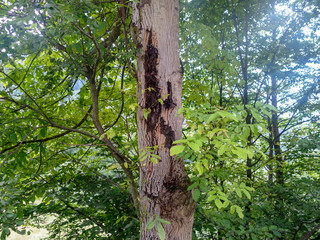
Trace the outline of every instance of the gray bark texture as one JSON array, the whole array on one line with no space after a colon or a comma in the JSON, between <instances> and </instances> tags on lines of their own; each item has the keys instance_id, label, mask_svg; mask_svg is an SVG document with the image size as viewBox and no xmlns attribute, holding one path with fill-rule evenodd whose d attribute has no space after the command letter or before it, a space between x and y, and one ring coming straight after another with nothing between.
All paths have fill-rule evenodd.
<instances>
[{"instance_id":1,"label":"gray bark texture","mask_svg":"<svg viewBox=\"0 0 320 240\"><path fill-rule=\"evenodd\" d=\"M148 158L141 163L139 197L140 201L141 239L159 239L158 231L156 226L149 231L146 227L151 218L157 215L161 218L171 222L171 224L162 224L165 230L167 240L191 240L195 204L192 198L192 193L186 189L190 185L183 159L178 159L174 156L170 156L170 151L173 141L181 139L183 116L177 116L178 109L182 106L182 76L179 55L179 44L178 40L179 26L179 15L180 9L179 0L141 0L139 4L133 3L132 31L136 38L137 44L140 50L138 56L138 74L137 91L139 108L137 116L138 120L138 142L140 151L148 150L148 147L155 147L152 153L161 157L156 165ZM145 120L144 111L150 112Z\"/></svg>"}]
</instances>

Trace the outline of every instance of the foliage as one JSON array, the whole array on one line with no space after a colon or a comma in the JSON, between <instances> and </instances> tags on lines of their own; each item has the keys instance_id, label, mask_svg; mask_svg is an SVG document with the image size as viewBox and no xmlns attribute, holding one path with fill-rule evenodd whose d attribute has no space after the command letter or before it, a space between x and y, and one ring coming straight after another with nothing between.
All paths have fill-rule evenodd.
<instances>
[{"instance_id":1,"label":"foliage","mask_svg":"<svg viewBox=\"0 0 320 240\"><path fill-rule=\"evenodd\" d=\"M25 221L32 224L32 220L42 215L54 216L54 222L46 226L51 233L50 238L55 239L58 235L70 239L99 239L107 234L110 239L136 239L139 224L132 202L128 201L128 182L104 144L100 144L99 140L108 139L133 161L137 161L134 147L136 143L134 113L136 106L134 80L127 71L126 64L134 52L127 53L120 27L119 10L121 6L115 3L101 4L90 1L53 2L7 1L5 5L1 5L1 38L0 42L1 56L1 134L1 225L2 239L10 233L10 229L19 232ZM104 136L95 130L92 115L91 96L89 90L88 72L93 71L96 78L100 104L99 114L103 120L102 124L105 130ZM132 171L136 171L137 167L127 165Z\"/></svg>"},{"instance_id":2,"label":"foliage","mask_svg":"<svg viewBox=\"0 0 320 240\"><path fill-rule=\"evenodd\" d=\"M181 50L185 75L184 95L184 115L186 119L185 133L186 139L181 141L185 147L181 153L189 164L190 174L195 182L189 187L194 189L194 197L198 202L195 223L194 239L299 239L314 227L319 221L317 214L313 215L309 210L318 208L318 191L310 190L319 183L319 172L313 167L319 163L319 145L317 139L319 110L318 106L319 90L318 66L314 64L319 57L317 40L320 36L313 31L318 22L318 7L311 2L303 1L217 1L185 1L181 18ZM189 139L199 144L200 151L191 146L187 149ZM298 143L309 143L308 147L303 147ZM313 191L312 198L303 198ZM306 139L310 138L314 139L313 144ZM233 216L236 211L239 217ZM285 181L281 180L283 174Z\"/></svg>"}]
</instances>

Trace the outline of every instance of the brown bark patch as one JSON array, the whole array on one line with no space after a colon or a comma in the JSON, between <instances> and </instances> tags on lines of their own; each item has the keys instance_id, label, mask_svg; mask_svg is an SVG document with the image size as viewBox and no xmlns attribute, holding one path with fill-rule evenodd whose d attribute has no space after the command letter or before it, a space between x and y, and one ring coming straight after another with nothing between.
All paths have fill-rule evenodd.
<instances>
[{"instance_id":1,"label":"brown bark patch","mask_svg":"<svg viewBox=\"0 0 320 240\"><path fill-rule=\"evenodd\" d=\"M177 179L172 177L167 177L164 182L164 187L165 187L167 192L171 193L175 193L173 192L177 191L178 186L177 185Z\"/></svg>"},{"instance_id":2,"label":"brown bark patch","mask_svg":"<svg viewBox=\"0 0 320 240\"><path fill-rule=\"evenodd\" d=\"M172 87L171 82L168 81L167 84L167 90L168 94L169 94L167 98L164 102L164 108L167 110L174 107L175 106L177 105L173 102L172 93Z\"/></svg>"},{"instance_id":3,"label":"brown bark patch","mask_svg":"<svg viewBox=\"0 0 320 240\"><path fill-rule=\"evenodd\" d=\"M187 191L188 181L187 179L183 180L178 178L178 175L174 174L174 176L165 178L164 184L165 190L161 195L159 199L159 203L161 207L161 211L160 216L164 218L179 220L178 216L182 217L183 216L188 216L193 213L195 205L192 196L191 192ZM183 212L182 216L176 212Z\"/></svg>"},{"instance_id":4,"label":"brown bark patch","mask_svg":"<svg viewBox=\"0 0 320 240\"><path fill-rule=\"evenodd\" d=\"M144 91L145 103L145 108L150 111L147 118L147 131L152 132L154 131L159 120L161 112L161 103L157 100L161 98L159 85L158 72L157 68L158 62L158 49L154 46L153 41L152 34L152 30L150 30L149 33L147 48L144 55L144 59L145 81Z\"/></svg>"},{"instance_id":5,"label":"brown bark patch","mask_svg":"<svg viewBox=\"0 0 320 240\"><path fill-rule=\"evenodd\" d=\"M165 120L161 117L160 122L160 133L164 135L166 139L165 142L165 147L167 148L171 148L172 144L175 139L175 134L170 125L165 124Z\"/></svg>"}]
</instances>

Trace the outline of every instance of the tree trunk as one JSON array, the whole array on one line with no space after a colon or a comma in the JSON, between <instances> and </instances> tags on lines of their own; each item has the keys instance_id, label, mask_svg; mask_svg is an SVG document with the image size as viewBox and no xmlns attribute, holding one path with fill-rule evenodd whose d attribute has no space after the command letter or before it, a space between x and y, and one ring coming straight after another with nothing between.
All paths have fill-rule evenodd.
<instances>
[{"instance_id":1,"label":"tree trunk","mask_svg":"<svg viewBox=\"0 0 320 240\"><path fill-rule=\"evenodd\" d=\"M282 184L284 183L283 164L281 153L280 140L278 117L276 112L272 112L272 134L274 138L273 140L275 157L276 161L277 161L276 178L277 183ZM276 109L277 107L277 82L276 78L273 73L272 75L271 73L272 92L271 99L272 104Z\"/></svg>"},{"instance_id":2,"label":"tree trunk","mask_svg":"<svg viewBox=\"0 0 320 240\"><path fill-rule=\"evenodd\" d=\"M137 60L138 66L138 74L137 91L139 108L138 109L138 145L141 152L146 150L151 151L148 147L153 147L152 153L160 157L158 164L151 162L149 158L142 162L140 168L140 208L141 230L141 239L159 239L157 225L148 231L146 225L155 215L172 223L170 224L161 224L165 230L166 239L185 240L192 239L193 218L195 206L191 192L187 190L189 179L186 172L183 159L179 159L174 156L170 156L170 151L173 141L181 139L183 116L177 116L178 109L182 106L182 76L179 55L178 33L179 27L179 0L141 0L139 4L133 3L133 16L132 21L134 26L133 30L140 49Z\"/></svg>"}]
</instances>

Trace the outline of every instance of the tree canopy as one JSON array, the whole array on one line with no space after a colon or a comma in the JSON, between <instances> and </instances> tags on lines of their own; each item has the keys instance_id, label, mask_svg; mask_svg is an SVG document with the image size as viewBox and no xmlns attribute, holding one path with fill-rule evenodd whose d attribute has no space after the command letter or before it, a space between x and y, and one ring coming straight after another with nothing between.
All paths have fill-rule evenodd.
<instances>
[{"instance_id":1,"label":"tree canopy","mask_svg":"<svg viewBox=\"0 0 320 240\"><path fill-rule=\"evenodd\" d=\"M142 14L136 17L135 12L154 1L55 0L7 0L0 3L0 239L6 239L12 231L22 234L31 234L25 230L25 226L38 226L49 230L49 239L140 239L141 228L156 229L159 239L170 239L166 228L174 223L164 215L151 214L144 224L146 211L140 207L139 189L142 170L162 166L161 144L141 147L138 130L140 121L153 122L157 109L165 109L178 118L183 115L182 138L169 142L173 130L159 117L159 124L173 163L185 165L188 178L183 180L187 189L182 190L196 202L192 239L318 239L320 235L320 100L320 34L320 1L294 0L204 0L180 1L180 52L180 61L183 77L182 104L177 113L174 96L175 86L165 85L168 94L157 94L161 86L153 83L162 66L158 59L155 36L149 33L144 54L138 29L134 24ZM142 90L140 84L139 64L144 68L146 80L153 79ZM167 179L164 185L169 193L174 185ZM155 131L157 125L148 124L149 131ZM53 216L52 222L42 222L49 216ZM140 64L141 59L148 60L150 64ZM152 101L141 100L143 95ZM192 211L195 204L190 202Z\"/></svg>"}]
</instances>

